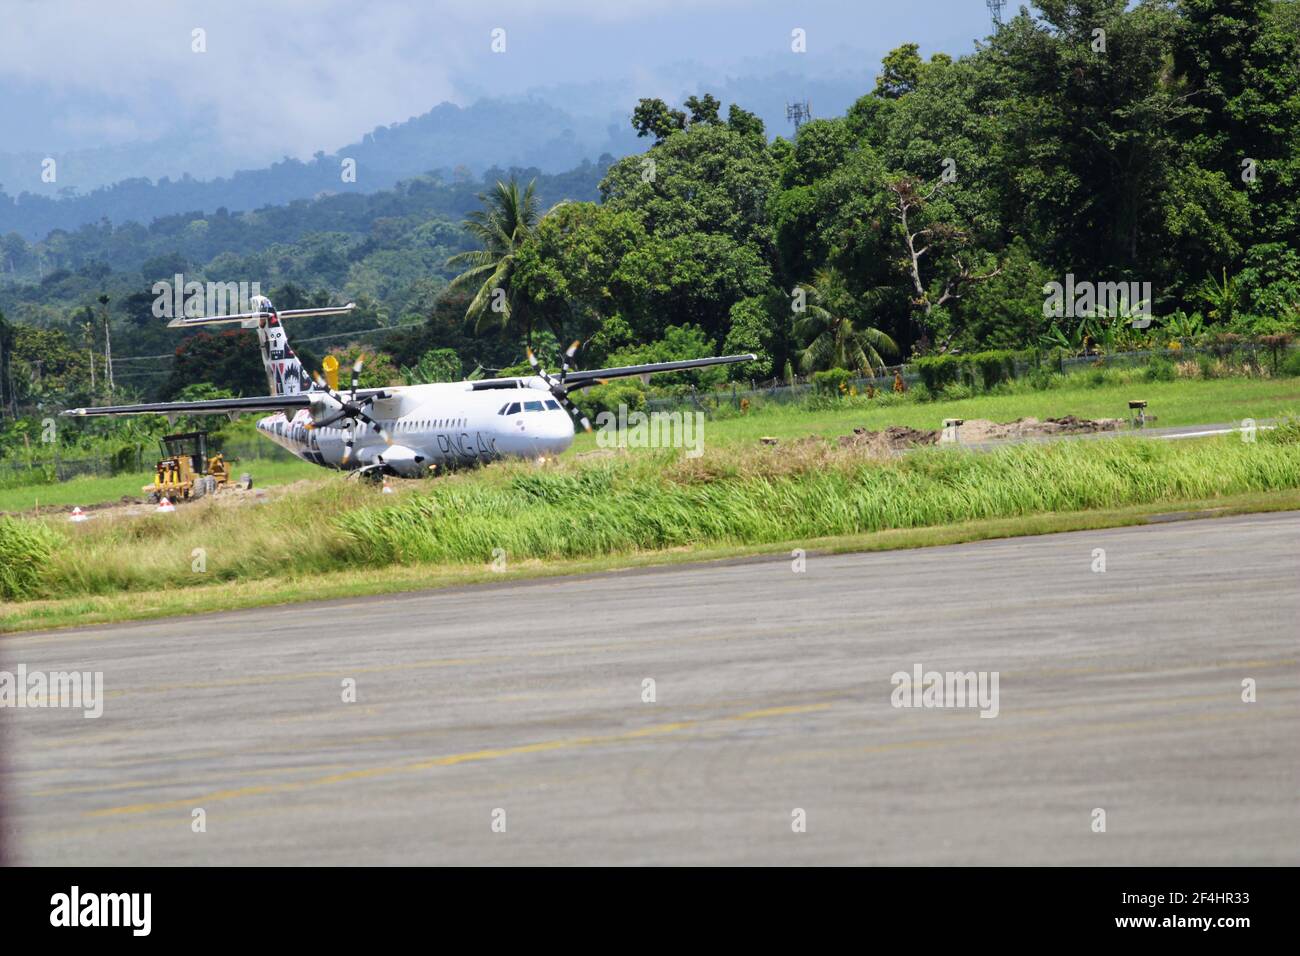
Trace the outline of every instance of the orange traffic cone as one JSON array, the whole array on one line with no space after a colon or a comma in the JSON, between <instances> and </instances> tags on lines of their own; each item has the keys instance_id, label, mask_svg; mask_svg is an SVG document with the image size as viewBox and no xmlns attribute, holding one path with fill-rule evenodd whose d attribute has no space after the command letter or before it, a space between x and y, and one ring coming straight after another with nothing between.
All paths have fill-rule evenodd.
<instances>
[{"instance_id":1,"label":"orange traffic cone","mask_svg":"<svg viewBox=\"0 0 1300 956\"><path fill-rule=\"evenodd\" d=\"M395 493L387 476L383 478L382 493L387 494Z\"/></svg>"},{"instance_id":2,"label":"orange traffic cone","mask_svg":"<svg viewBox=\"0 0 1300 956\"><path fill-rule=\"evenodd\" d=\"M88 518L79 506L75 507L68 519L73 522L83 522Z\"/></svg>"}]
</instances>

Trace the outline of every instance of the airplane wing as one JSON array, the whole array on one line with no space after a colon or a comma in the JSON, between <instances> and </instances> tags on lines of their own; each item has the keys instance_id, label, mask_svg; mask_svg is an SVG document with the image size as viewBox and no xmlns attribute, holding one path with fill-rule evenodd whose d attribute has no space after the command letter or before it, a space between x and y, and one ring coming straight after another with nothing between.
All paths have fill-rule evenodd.
<instances>
[{"instance_id":1,"label":"airplane wing","mask_svg":"<svg viewBox=\"0 0 1300 956\"><path fill-rule=\"evenodd\" d=\"M158 414L172 416L183 414L231 414L258 411L284 411L310 407L311 397L306 393L288 395L204 400L185 402L172 402L68 409L60 414L64 416L79 417Z\"/></svg>"},{"instance_id":2,"label":"airplane wing","mask_svg":"<svg viewBox=\"0 0 1300 956\"><path fill-rule=\"evenodd\" d=\"M618 378L644 376L659 373L678 371L751 361L755 361L758 357L753 354L743 354L668 362L590 370L569 370L564 380L565 388L570 391L592 385L604 380Z\"/></svg>"}]
</instances>

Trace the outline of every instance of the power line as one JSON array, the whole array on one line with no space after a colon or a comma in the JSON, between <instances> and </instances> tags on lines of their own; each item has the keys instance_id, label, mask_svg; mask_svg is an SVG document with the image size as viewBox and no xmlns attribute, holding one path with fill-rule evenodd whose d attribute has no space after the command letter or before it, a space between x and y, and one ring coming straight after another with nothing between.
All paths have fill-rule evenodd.
<instances>
[{"instance_id":1,"label":"power line","mask_svg":"<svg viewBox=\"0 0 1300 956\"><path fill-rule=\"evenodd\" d=\"M155 376L169 376L174 373L172 369L134 369L116 373L118 377Z\"/></svg>"},{"instance_id":2,"label":"power line","mask_svg":"<svg viewBox=\"0 0 1300 956\"><path fill-rule=\"evenodd\" d=\"M301 343L320 341L330 339L350 337L377 332L388 332L402 330L411 330L419 327L417 323L409 325L403 325L383 327L355 332L349 332L318 336L296 340Z\"/></svg>"}]
</instances>

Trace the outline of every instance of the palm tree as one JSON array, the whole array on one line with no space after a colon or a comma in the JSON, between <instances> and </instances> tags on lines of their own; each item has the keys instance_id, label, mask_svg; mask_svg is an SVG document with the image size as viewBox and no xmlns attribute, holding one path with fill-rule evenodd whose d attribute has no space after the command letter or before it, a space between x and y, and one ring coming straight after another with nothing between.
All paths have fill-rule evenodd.
<instances>
[{"instance_id":1,"label":"palm tree","mask_svg":"<svg viewBox=\"0 0 1300 956\"><path fill-rule=\"evenodd\" d=\"M800 363L804 372L833 368L843 368L869 372L874 368L884 368L885 362L882 353L897 354L897 344L885 332L870 326L856 326L846 312L853 302L842 274L834 269L827 268L817 271L812 282L801 284L806 300L803 315L795 322L794 333L809 344L800 353Z\"/></svg>"},{"instance_id":2,"label":"palm tree","mask_svg":"<svg viewBox=\"0 0 1300 956\"><path fill-rule=\"evenodd\" d=\"M525 309L520 308L510 286L518 251L541 219L559 205L539 216L534 179L521 193L518 182L512 178L508 183L498 181L490 192L478 196L485 208L470 213L462 226L480 241L482 248L453 255L447 261L448 266L468 265L467 269L450 282L449 289L479 286L466 311L466 320L475 322L475 332L481 332L484 326L494 321L504 328L517 320L522 324L530 348L532 328Z\"/></svg>"}]
</instances>

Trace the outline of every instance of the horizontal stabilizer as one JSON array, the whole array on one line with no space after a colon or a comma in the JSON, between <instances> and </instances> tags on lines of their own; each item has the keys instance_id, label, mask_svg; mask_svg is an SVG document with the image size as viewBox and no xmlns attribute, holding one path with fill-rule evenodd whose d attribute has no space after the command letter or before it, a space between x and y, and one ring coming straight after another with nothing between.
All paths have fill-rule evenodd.
<instances>
[{"instance_id":1,"label":"horizontal stabilizer","mask_svg":"<svg viewBox=\"0 0 1300 956\"><path fill-rule=\"evenodd\" d=\"M170 328L237 323L246 328L256 327L260 320L271 318L273 314L282 321L286 319L318 317L345 314L356 308L355 303L350 303L344 306L338 306L280 311L276 313L260 311L214 316L187 317L183 316L172 319L168 324Z\"/></svg>"}]
</instances>

